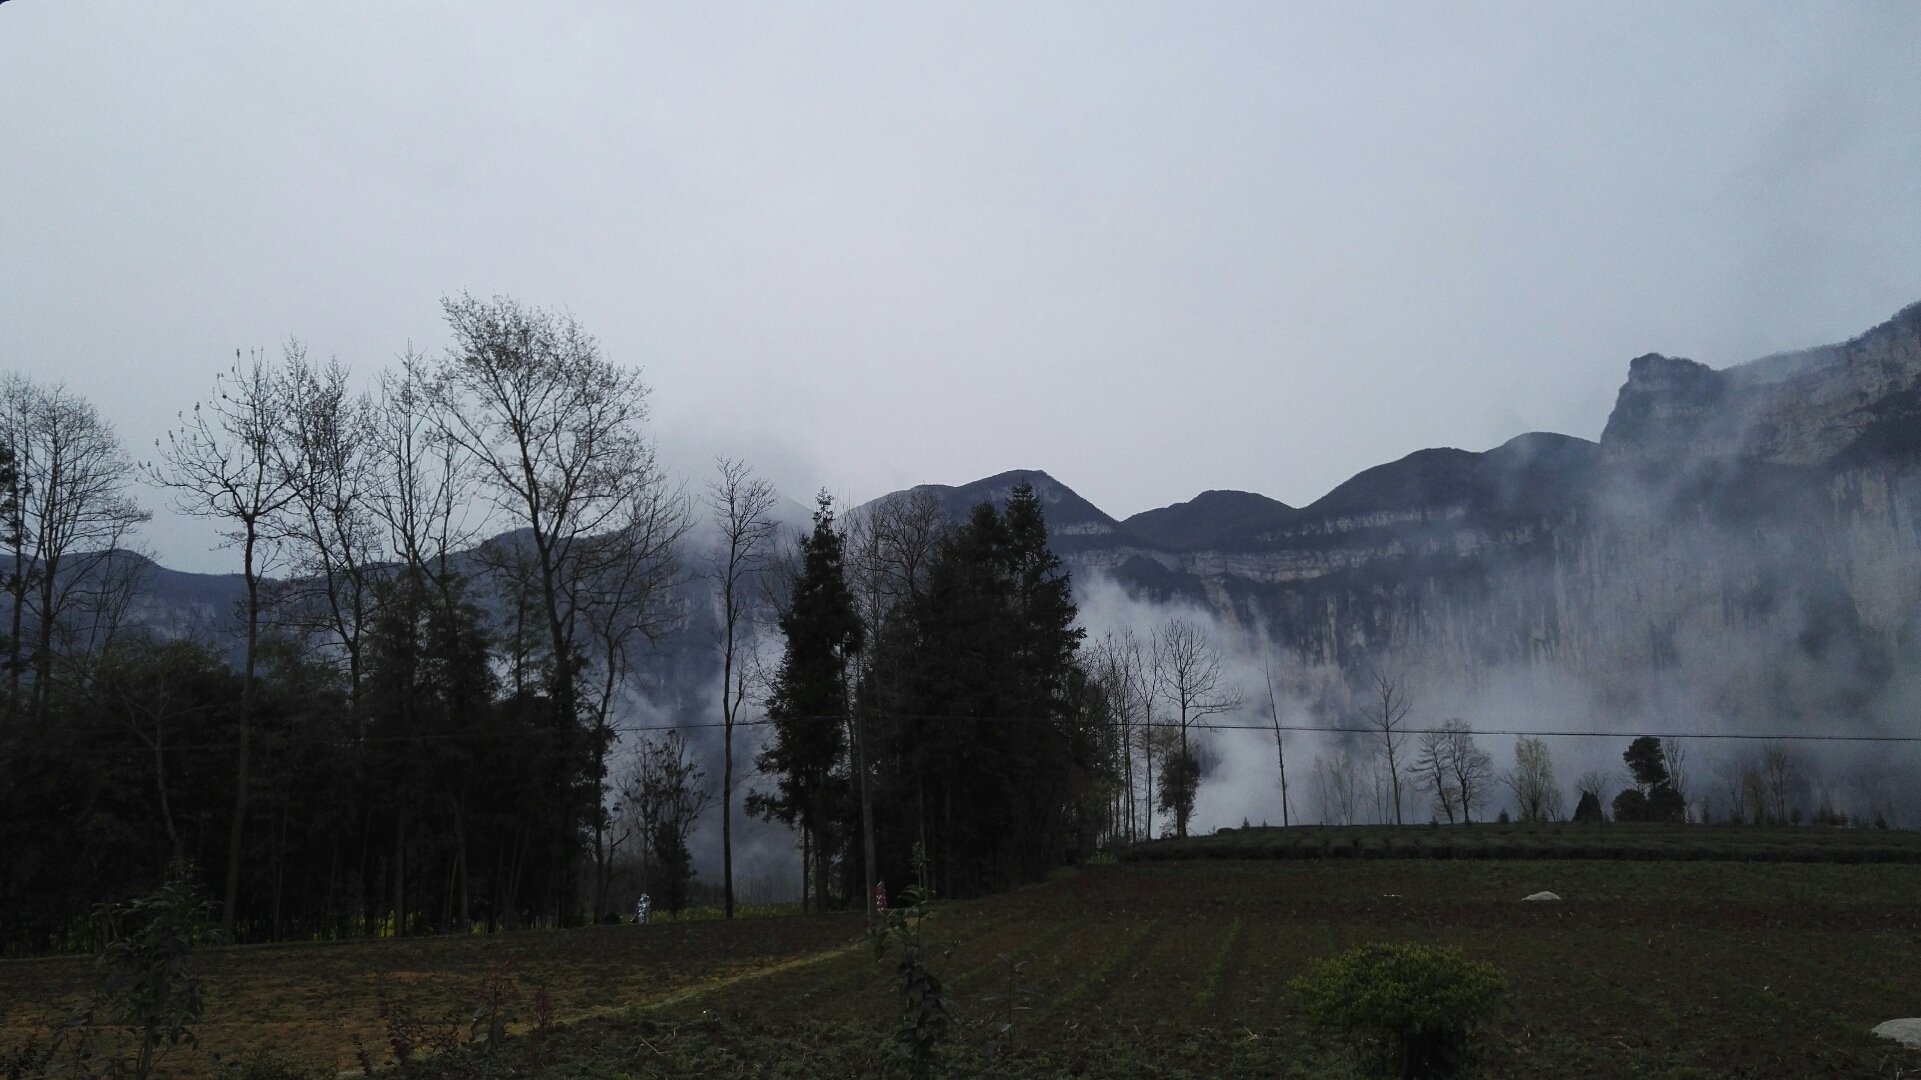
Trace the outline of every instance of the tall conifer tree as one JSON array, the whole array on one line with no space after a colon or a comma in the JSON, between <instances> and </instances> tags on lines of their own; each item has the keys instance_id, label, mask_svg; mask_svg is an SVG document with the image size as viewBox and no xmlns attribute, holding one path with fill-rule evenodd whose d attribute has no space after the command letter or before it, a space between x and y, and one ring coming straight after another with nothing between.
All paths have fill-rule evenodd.
<instances>
[{"instance_id":1,"label":"tall conifer tree","mask_svg":"<svg viewBox=\"0 0 1921 1080\"><path fill-rule=\"evenodd\" d=\"M819 495L812 533L800 540L799 572L779 623L786 642L766 711L775 733L756 761L761 770L778 778L775 792L756 794L749 802L754 810L798 827L809 841L813 862L812 874L817 902L825 904L833 845L839 840L836 817L847 801L846 743L845 732L849 706L847 681L848 659L864 645L862 627L845 577L842 536L836 528L831 496Z\"/></svg>"}]
</instances>

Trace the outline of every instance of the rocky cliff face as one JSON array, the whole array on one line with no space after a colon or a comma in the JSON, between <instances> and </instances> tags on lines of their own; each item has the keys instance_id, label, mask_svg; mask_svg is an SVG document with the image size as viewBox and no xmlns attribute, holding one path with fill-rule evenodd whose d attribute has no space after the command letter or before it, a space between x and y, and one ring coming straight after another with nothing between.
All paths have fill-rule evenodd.
<instances>
[{"instance_id":1,"label":"rocky cliff face","mask_svg":"<svg viewBox=\"0 0 1921 1080\"><path fill-rule=\"evenodd\" d=\"M1863 335L1842 344L1777 355L1718 372L1691 361L1652 354L1634 359L1601 442L1610 457L1647 459L1678 455L1734 458L1784 466L1838 467L1883 465L1891 455L1912 455L1919 445L1914 430L1921 403L1921 306L1919 302Z\"/></svg>"},{"instance_id":2,"label":"rocky cliff face","mask_svg":"<svg viewBox=\"0 0 1921 1080\"><path fill-rule=\"evenodd\" d=\"M1633 359L1600 444L1549 433L1526 434L1489 451L1427 450L1362 473L1307 507L1295 508L1249 493L1219 492L1115 522L1042 473L1023 474L1046 498L1062 552L1081 580L1109 577L1142 601L1196 604L1216 614L1225 632L1274 641L1297 667L1350 675L1383 662L1418 669L1465 701L1498 672L1561 685L1563 707L1655 719L1686 711L1696 723L1757 727L1888 723L1912 693L1905 676L1921 653L1921 304L1853 340L1721 370L1654 354ZM971 487L950 490L958 503L989 493Z\"/></svg>"}]
</instances>

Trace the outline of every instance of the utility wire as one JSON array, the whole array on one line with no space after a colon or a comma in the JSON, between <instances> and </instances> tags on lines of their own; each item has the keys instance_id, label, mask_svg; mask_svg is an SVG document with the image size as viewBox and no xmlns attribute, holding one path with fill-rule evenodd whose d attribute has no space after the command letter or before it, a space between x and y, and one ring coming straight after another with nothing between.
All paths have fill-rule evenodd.
<instances>
[{"instance_id":1,"label":"utility wire","mask_svg":"<svg viewBox=\"0 0 1921 1080\"><path fill-rule=\"evenodd\" d=\"M256 731L257 744L271 748L327 746L389 745L584 736L603 730L618 735L725 728L723 720L694 722L612 725L599 729L587 726L558 729L525 729L510 731L472 731L377 735L280 738ZM1738 732L1566 730L1503 728L1469 730L1475 736L1628 739L1649 736L1658 738L1777 742L1824 742L1874 744L1921 744L1921 735ZM999 723L1034 724L1051 722L1037 717L983 717L958 714L886 713L884 719L940 723ZM1323 734L1380 736L1379 726L1280 724L1282 734ZM1195 721L1186 726L1200 731L1276 731L1275 724ZM786 722L846 722L846 716L812 715L781 719L737 720L733 727L763 727ZM162 752L199 752L237 749L237 741L161 745ZM67 753L100 755L151 754L151 745L123 748L85 747ZM1399 727L1395 735L1452 734L1447 728ZM1134 728L1180 729L1179 721L1145 721L1127 725ZM125 734L124 726L54 729L75 732Z\"/></svg>"}]
</instances>

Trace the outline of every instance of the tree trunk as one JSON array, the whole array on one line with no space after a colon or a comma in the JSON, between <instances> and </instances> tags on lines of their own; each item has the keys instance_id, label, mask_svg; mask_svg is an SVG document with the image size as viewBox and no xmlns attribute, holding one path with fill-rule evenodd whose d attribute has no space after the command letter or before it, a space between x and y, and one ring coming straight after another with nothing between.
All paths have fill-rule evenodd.
<instances>
[{"instance_id":1,"label":"tree trunk","mask_svg":"<svg viewBox=\"0 0 1921 1080\"><path fill-rule=\"evenodd\" d=\"M278 820L274 826L274 885L271 920L271 940L278 941L283 938L283 903L287 854L286 850L287 808L283 795Z\"/></svg>"},{"instance_id":2,"label":"tree trunk","mask_svg":"<svg viewBox=\"0 0 1921 1080\"><path fill-rule=\"evenodd\" d=\"M858 892L865 897L865 909L870 916L874 913L873 886L877 880L872 805L868 772L865 755L865 725L855 718L855 763L859 773L859 795L861 807L863 842L863 878Z\"/></svg>"},{"instance_id":3,"label":"tree trunk","mask_svg":"<svg viewBox=\"0 0 1921 1080\"><path fill-rule=\"evenodd\" d=\"M156 789L162 818L170 841L171 861L177 865L184 862L184 849L174 821L167 790L163 750L164 727L157 718L154 737L152 741Z\"/></svg>"},{"instance_id":4,"label":"tree trunk","mask_svg":"<svg viewBox=\"0 0 1921 1080\"><path fill-rule=\"evenodd\" d=\"M33 688L33 713L37 721L45 725L50 707L51 670L53 663L53 616L55 597L55 576L58 571L58 561L50 557L42 564L40 578L40 615L37 628L34 660L35 680Z\"/></svg>"},{"instance_id":5,"label":"tree trunk","mask_svg":"<svg viewBox=\"0 0 1921 1080\"><path fill-rule=\"evenodd\" d=\"M395 816L394 847L392 859L392 903L394 934L396 938L406 936L405 869L405 813L397 808Z\"/></svg>"},{"instance_id":6,"label":"tree trunk","mask_svg":"<svg viewBox=\"0 0 1921 1080\"><path fill-rule=\"evenodd\" d=\"M16 530L11 548L12 566L8 582L8 589L12 603L11 632L8 642L8 660L9 682L8 715L11 720L18 720L21 715L21 677L23 668L22 647L24 604L27 588L27 563L23 540L25 523L17 514L10 523ZM11 492L11 499L16 512L20 493L17 481ZM21 463L15 460L15 469L21 468Z\"/></svg>"},{"instance_id":7,"label":"tree trunk","mask_svg":"<svg viewBox=\"0 0 1921 1080\"><path fill-rule=\"evenodd\" d=\"M724 752L722 800L723 806L723 868L724 918L732 920L735 914L735 901L731 844L731 817L733 782L733 720L731 714L724 720Z\"/></svg>"},{"instance_id":8,"label":"tree trunk","mask_svg":"<svg viewBox=\"0 0 1921 1080\"><path fill-rule=\"evenodd\" d=\"M731 825L734 783L733 737L738 708L744 698L746 677L744 671L740 677L740 685L732 689L735 642L732 609L732 587L728 586L723 597L727 621L723 654L723 679L721 684L723 713L723 736L724 746L722 802L723 826L723 873L724 917L731 920L735 914L735 897L731 840Z\"/></svg>"},{"instance_id":9,"label":"tree trunk","mask_svg":"<svg viewBox=\"0 0 1921 1080\"><path fill-rule=\"evenodd\" d=\"M229 832L229 845L222 917L222 939L229 944L234 943L234 929L242 861L242 847L250 777L250 741L253 697L257 658L259 612L258 581L255 563L257 524L249 518L244 524L243 569L247 597L246 606L247 621L243 679L238 722L238 746L234 803Z\"/></svg>"},{"instance_id":10,"label":"tree trunk","mask_svg":"<svg viewBox=\"0 0 1921 1080\"><path fill-rule=\"evenodd\" d=\"M1144 721L1142 741L1144 764L1143 782L1145 818L1143 824L1144 839L1151 841L1154 837L1154 780L1152 764L1153 757L1151 712Z\"/></svg>"},{"instance_id":11,"label":"tree trunk","mask_svg":"<svg viewBox=\"0 0 1921 1080\"><path fill-rule=\"evenodd\" d=\"M828 847L823 838L817 838L814 848L815 869L814 874L814 884L816 896L815 908L816 912L826 912L829 895L828 881L829 853Z\"/></svg>"},{"instance_id":12,"label":"tree trunk","mask_svg":"<svg viewBox=\"0 0 1921 1080\"><path fill-rule=\"evenodd\" d=\"M470 906L471 892L467 850L468 844L462 805L460 799L453 799L452 804L455 834L455 860L459 881L458 908L458 924L463 934L470 929Z\"/></svg>"},{"instance_id":13,"label":"tree trunk","mask_svg":"<svg viewBox=\"0 0 1921 1080\"><path fill-rule=\"evenodd\" d=\"M1186 791L1177 792L1176 814L1177 818L1177 836L1183 839L1187 838L1187 826L1191 803ZM1181 764L1184 769L1191 765L1192 760L1189 754L1188 731L1189 722L1185 703L1183 703L1179 729L1181 745ZM1194 786L1197 792L1198 786L1198 778L1196 775Z\"/></svg>"}]
</instances>

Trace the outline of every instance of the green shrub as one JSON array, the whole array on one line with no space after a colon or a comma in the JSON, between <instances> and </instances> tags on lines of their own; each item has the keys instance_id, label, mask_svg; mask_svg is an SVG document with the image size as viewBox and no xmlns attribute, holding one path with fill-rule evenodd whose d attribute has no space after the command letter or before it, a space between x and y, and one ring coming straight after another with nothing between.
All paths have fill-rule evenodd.
<instances>
[{"instance_id":1,"label":"green shrub","mask_svg":"<svg viewBox=\"0 0 1921 1080\"><path fill-rule=\"evenodd\" d=\"M915 1078L927 1077L940 1045L947 1040L955 1023L954 1005L943 986L942 977L928 966L927 955L937 950L928 940L923 925L932 912L933 891L928 883L925 853L918 843L912 848L916 881L900 892L899 903L880 914L870 933L877 960L885 958L893 947L898 946L899 958L894 970L900 1025L892 1037L896 1052L908 1059ZM942 958L951 958L952 947L939 951Z\"/></svg>"},{"instance_id":2,"label":"green shrub","mask_svg":"<svg viewBox=\"0 0 1921 1080\"><path fill-rule=\"evenodd\" d=\"M1496 1011L1505 993L1504 981L1490 965L1468 961L1458 949L1423 944L1368 944L1316 962L1290 984L1310 1019L1358 1039L1364 1051L1391 1074L1406 1078L1453 1076L1468 1062L1474 1031Z\"/></svg>"},{"instance_id":3,"label":"green shrub","mask_svg":"<svg viewBox=\"0 0 1921 1080\"><path fill-rule=\"evenodd\" d=\"M189 868L176 866L161 889L121 907L107 906L100 912L109 941L94 962L101 983L96 996L109 1021L125 1028L137 1046L135 1059L121 1069L141 1080L151 1076L160 1058L173 1047L198 1044L192 1027L200 1020L204 1006L203 978L187 964L193 945L207 934L210 906L200 895Z\"/></svg>"}]
</instances>

